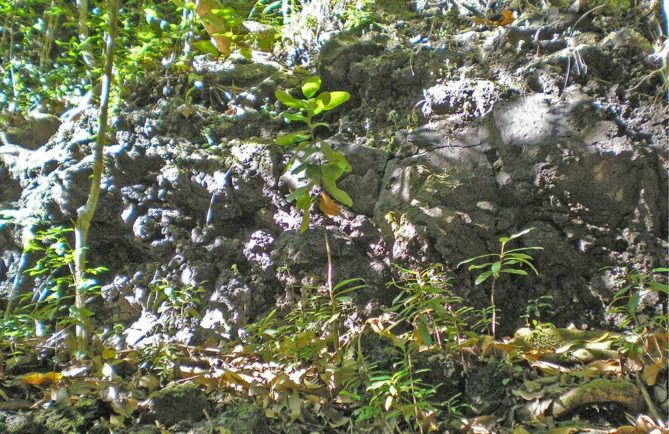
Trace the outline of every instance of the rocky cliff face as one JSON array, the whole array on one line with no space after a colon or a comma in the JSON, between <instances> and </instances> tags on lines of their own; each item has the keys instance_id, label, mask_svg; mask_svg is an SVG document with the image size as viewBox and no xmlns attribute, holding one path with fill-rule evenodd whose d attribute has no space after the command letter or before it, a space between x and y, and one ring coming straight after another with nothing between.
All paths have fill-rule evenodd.
<instances>
[{"instance_id":1,"label":"rocky cliff face","mask_svg":"<svg viewBox=\"0 0 669 434\"><path fill-rule=\"evenodd\" d=\"M610 33L595 20L582 20L577 42L572 27L577 17L557 13L544 20L531 19L510 27L432 37L421 36L437 18L428 11L413 22L399 22L384 34L372 33L359 39L336 34L323 47L317 65L324 89L349 91L354 97L327 119L334 125L326 139L346 155L354 169L340 184L353 197L353 207L334 219L316 217L309 232L299 235L300 214L285 199L290 183L282 175L288 157L272 141L286 126L280 121L273 95L274 89L293 87L301 80L274 62L231 59L224 63L196 62L206 86L184 100L186 84L177 77L152 81L129 96L127 106L114 119L115 138L107 148L103 193L90 235L92 264L109 266L95 320L129 324L129 343L136 344L150 335L150 326L137 321L153 284L162 280L205 289L200 319L184 318L179 339L190 342L213 334L228 336L276 304L292 298L301 286L324 282L326 258L322 231L329 231L337 279L362 276L370 287L357 295L360 302L390 300L386 287L392 264L422 266L441 261L455 276L455 288L469 303L482 308L488 304L487 288L474 286L471 275L455 266L463 259L497 250L497 238L528 227L537 228L521 242L545 248L536 257L540 276L502 280L498 292L502 332L511 333L526 302L545 294L554 296L554 322L578 321L578 326L594 326L603 322L602 307L613 291L603 266L632 264L645 269L666 262L668 110L665 102L643 95L657 92L658 77L641 80L654 68L645 36L628 29ZM94 112L92 108L76 121L65 122L46 145L36 150L7 145L0 148L0 200L11 212L14 224L0 228L0 277L5 293L21 270L22 230L41 221L68 226L87 193L91 165L90 142ZM28 292L34 283L25 278L22 290Z\"/></svg>"}]
</instances>

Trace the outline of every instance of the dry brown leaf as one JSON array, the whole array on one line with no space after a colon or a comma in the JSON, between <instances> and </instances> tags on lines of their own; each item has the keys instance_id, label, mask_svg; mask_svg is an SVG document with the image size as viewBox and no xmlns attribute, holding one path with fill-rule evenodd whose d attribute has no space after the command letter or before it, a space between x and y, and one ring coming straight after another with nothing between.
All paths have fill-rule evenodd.
<instances>
[{"instance_id":1,"label":"dry brown leaf","mask_svg":"<svg viewBox=\"0 0 669 434\"><path fill-rule=\"evenodd\" d=\"M321 196L319 202L319 208L323 213L329 217L338 216L341 212L340 208L337 205L329 196L326 192L321 192L320 195Z\"/></svg>"},{"instance_id":2,"label":"dry brown leaf","mask_svg":"<svg viewBox=\"0 0 669 434\"><path fill-rule=\"evenodd\" d=\"M656 383L657 376L666 366L666 359L662 359L655 363L645 366L643 372L643 377L647 385L652 386Z\"/></svg>"}]
</instances>

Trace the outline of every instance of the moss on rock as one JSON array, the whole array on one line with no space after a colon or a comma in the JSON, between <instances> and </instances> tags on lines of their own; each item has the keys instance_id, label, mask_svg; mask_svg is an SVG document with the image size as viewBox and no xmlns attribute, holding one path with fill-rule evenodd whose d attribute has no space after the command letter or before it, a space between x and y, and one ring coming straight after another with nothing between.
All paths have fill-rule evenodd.
<instances>
[{"instance_id":1,"label":"moss on rock","mask_svg":"<svg viewBox=\"0 0 669 434\"><path fill-rule=\"evenodd\" d=\"M216 420L216 426L226 429L235 434L270 434L267 419L262 408L250 403L241 403L228 406Z\"/></svg>"},{"instance_id":2,"label":"moss on rock","mask_svg":"<svg viewBox=\"0 0 669 434\"><path fill-rule=\"evenodd\" d=\"M204 393L198 385L194 383L187 383L185 384L171 384L159 391L155 392L151 400L149 407L151 414L157 421L166 426L170 426L182 421L196 421L202 418L204 410L207 408L207 398Z\"/></svg>"}]
</instances>

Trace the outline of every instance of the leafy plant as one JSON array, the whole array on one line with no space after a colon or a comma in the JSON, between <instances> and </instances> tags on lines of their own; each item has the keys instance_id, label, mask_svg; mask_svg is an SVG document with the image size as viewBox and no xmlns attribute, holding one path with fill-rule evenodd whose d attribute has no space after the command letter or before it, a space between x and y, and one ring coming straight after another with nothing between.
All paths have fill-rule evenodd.
<instances>
[{"instance_id":1,"label":"leafy plant","mask_svg":"<svg viewBox=\"0 0 669 434\"><path fill-rule=\"evenodd\" d=\"M530 327L530 325L537 327L542 326L541 319L542 312L554 313L551 301L555 298L551 295L542 295L539 297L528 301L521 316L524 319L526 327Z\"/></svg>"},{"instance_id":2,"label":"leafy plant","mask_svg":"<svg viewBox=\"0 0 669 434\"><path fill-rule=\"evenodd\" d=\"M503 273L525 276L529 273L519 267L526 266L538 275L538 272L532 263L533 257L524 252L544 249L540 247L533 246L507 250L507 244L512 241L530 232L534 228L530 228L507 237L502 237L499 239L500 245L500 252L482 255L467 259L459 263L457 267L462 265L469 264L468 271L483 270L475 280L475 286L492 279L490 298L490 303L492 308L491 325L491 336L495 338L496 324L495 286ZM491 261L474 264L473 263L483 259L485 260L489 258L493 259Z\"/></svg>"},{"instance_id":3,"label":"leafy plant","mask_svg":"<svg viewBox=\"0 0 669 434\"><path fill-rule=\"evenodd\" d=\"M399 422L403 422L409 426L422 432L435 430L436 426L433 421L435 413L435 404L431 401L440 385L426 385L417 375L427 370L413 370L410 355L405 352L403 360L395 364L392 372L376 371L371 374L365 390L369 395L369 402L353 412L357 417L358 422L363 422L374 418L382 421L386 432L393 432L400 431Z\"/></svg>"},{"instance_id":4,"label":"leafy plant","mask_svg":"<svg viewBox=\"0 0 669 434\"><path fill-rule=\"evenodd\" d=\"M465 331L468 327L468 317L472 311L471 307L462 306L462 299L452 294L450 280L443 271L443 264L436 264L424 270L413 270L396 267L407 276L399 281L394 281L389 284L401 290L400 294L394 299L390 311L398 314L397 322L411 324L413 329L412 336L414 341L421 345L429 347L435 345L450 350L455 350L466 337Z\"/></svg>"},{"instance_id":5,"label":"leafy plant","mask_svg":"<svg viewBox=\"0 0 669 434\"><path fill-rule=\"evenodd\" d=\"M162 326L166 332L171 333L177 330L181 323L186 318L202 319L197 309L201 302L200 294L204 292L204 289L200 287L195 288L189 285L183 286L174 285L167 281L163 280L156 284L151 286L149 290L149 297L146 304L153 311L161 318Z\"/></svg>"},{"instance_id":6,"label":"leafy plant","mask_svg":"<svg viewBox=\"0 0 669 434\"><path fill-rule=\"evenodd\" d=\"M613 315L620 314L622 327L640 327L647 326L663 328L667 327L669 315L666 311L663 315L654 315L650 320L639 318L639 311L642 299L652 293L669 297L669 286L666 282L669 268L657 268L648 273L641 272L632 267L618 267L613 270L617 273L616 283L619 288L616 292L607 308L608 313Z\"/></svg>"},{"instance_id":7,"label":"leafy plant","mask_svg":"<svg viewBox=\"0 0 669 434\"><path fill-rule=\"evenodd\" d=\"M268 359L279 357L312 361L323 349L329 346L337 353L341 348L342 328L343 321L352 311L354 306L351 294L365 286L361 279L348 279L334 285L331 298L329 292L327 296L316 290L316 294L299 301L286 316L283 324L277 319L275 309L254 325L247 327L248 341L253 344L258 352Z\"/></svg>"},{"instance_id":8,"label":"leafy plant","mask_svg":"<svg viewBox=\"0 0 669 434\"><path fill-rule=\"evenodd\" d=\"M57 336L65 337L66 331L72 327L81 325L80 318L88 318L94 314L86 307L78 308L75 304L74 251L68 239L68 235L73 229L57 226L31 232L25 242L26 246L22 257L37 256L37 261L33 267L23 272L33 278L37 285L32 291L19 295L15 300L11 294L0 328L0 353L4 352L8 359L21 354L39 352L44 343ZM106 271L105 267L86 269L87 278L84 282L82 293L87 303L99 295L99 286L96 277Z\"/></svg>"},{"instance_id":9,"label":"leafy plant","mask_svg":"<svg viewBox=\"0 0 669 434\"><path fill-rule=\"evenodd\" d=\"M470 332L468 323L472 309L462 305L462 300L451 293L450 279L444 274L440 263L423 270L413 270L396 267L405 277L390 283L390 286L400 289L400 294L395 298L389 311L379 317L369 319L366 324L378 335L389 340L401 354L401 358L394 363L392 371L379 370L372 359L367 366L360 339L358 345L359 358L365 361L361 366L361 375L368 371L362 396L347 388L350 396L357 397L357 401L364 402L355 412L358 422L375 421L387 432L410 430L423 432L434 431L437 427L436 415L445 413L447 418L452 418L460 414L457 396L450 397L445 403L434 402L434 398L440 385L426 384L421 374L428 371L424 369L416 369L414 359L417 353L428 351L445 351L447 355L460 353L462 365L466 367L462 348L470 338L476 340L477 336Z\"/></svg>"},{"instance_id":10,"label":"leafy plant","mask_svg":"<svg viewBox=\"0 0 669 434\"><path fill-rule=\"evenodd\" d=\"M317 196L311 194L314 188L320 188L319 209L328 216L340 214L339 208L330 197L347 206L352 206L352 200L346 192L337 187L336 182L342 175L351 171L351 167L346 158L341 152L333 150L327 142L316 139L315 130L320 127L328 127L326 122L314 122L314 118L341 105L350 98L350 94L344 91L320 92L321 80L317 75L306 79L300 86L304 99L295 98L285 91L279 90L275 92L276 99L294 111L283 112L283 117L289 122L300 122L306 124L306 128L281 136L274 143L291 149L293 155L287 167L290 173L301 177L300 179L306 183L287 196L289 202L295 201L298 208L302 211L303 220L299 231L305 232L309 226L311 210L316 201ZM292 165L299 159L297 167Z\"/></svg>"},{"instance_id":11,"label":"leafy plant","mask_svg":"<svg viewBox=\"0 0 669 434\"><path fill-rule=\"evenodd\" d=\"M82 281L79 289L82 293L85 301L84 306L79 307L73 303L76 288L75 279L74 259L75 253L67 238L67 234L72 232L72 229L57 226L36 232L34 237L29 241L27 249L29 253L41 255L34 267L25 271L29 276L39 278L40 284L28 297L23 297L22 307L33 306L32 315L36 324L45 331L50 328L48 322L57 321L51 325L57 330L63 328L71 323L79 324L78 318L82 317L87 318L93 314L85 305L93 298L99 296L100 285L95 277L106 271L106 267L87 268L85 272L88 277ZM67 316L58 315L58 312L67 312Z\"/></svg>"}]
</instances>

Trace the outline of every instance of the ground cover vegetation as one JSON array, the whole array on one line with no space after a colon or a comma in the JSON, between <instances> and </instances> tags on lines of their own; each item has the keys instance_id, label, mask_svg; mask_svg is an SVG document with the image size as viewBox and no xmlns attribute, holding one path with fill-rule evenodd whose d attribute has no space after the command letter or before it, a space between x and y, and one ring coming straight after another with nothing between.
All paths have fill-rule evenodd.
<instances>
[{"instance_id":1,"label":"ground cover vegetation","mask_svg":"<svg viewBox=\"0 0 669 434\"><path fill-rule=\"evenodd\" d=\"M3 285L0 337L0 432L27 433L135 432L252 433L368 432L373 433L483 432L618 433L669 432L668 363L669 290L666 263L621 262L604 271L615 291L604 303L609 329L597 330L555 325L556 298L548 293L526 298L518 319L500 307L500 294L543 272L537 257L545 248L534 235L542 229L524 226L489 231L490 248L452 264L409 262L393 264L385 283L375 286L361 277L336 279L341 254L331 241L335 219L354 206L353 158L329 139L358 95L335 79L313 71L322 35L346 32L357 39L394 21L408 21L418 11L434 9L448 25L428 32L483 28L502 32L515 21L567 9L578 16L571 33L583 19L594 16L621 28L634 15L657 21L648 49L649 64L634 86L656 94L643 96L665 105L669 91L667 3L599 0L584 1L405 2L353 0L122 1L0 0L0 153L11 153L23 139L35 143L34 126L48 120L82 123L87 109L96 109L90 136L85 139L92 167L83 198L68 226L24 215L2 201L0 228L19 232L23 250L16 274ZM110 281L108 266L94 250L89 229L104 190L105 147L112 147L123 132L123 115L142 103L149 83L164 97L179 96L179 113L189 122L199 103L210 102L221 118L244 119L243 85L215 86L197 65L204 61L249 64L268 58L290 65L292 77L271 88L258 112L276 121L268 142L290 186L280 197L300 212L297 229L303 238L317 233L326 259L321 276L282 288L287 295L224 339L207 335L189 344L174 338L181 330L204 320L205 284L153 278L146 292L141 314L158 318L146 332L152 338L141 345L128 344L127 321L101 321L102 286ZM588 75L580 45L568 45L563 87ZM404 114L384 113L395 130L410 134L418 124L418 104ZM400 237L408 214L386 213L387 225ZM214 159L217 142L205 127L203 149ZM382 145L387 155L400 156L405 150L390 139ZM500 323L525 325L509 337L500 332ZM444 76L457 77L458 67L445 62L438 67ZM464 294L479 290L487 302L475 305ZM224 147L225 157L243 167L242 158ZM385 302L367 302L373 291L386 293ZM395 131L377 135L367 130L370 145ZM455 272L470 273L468 289ZM429 178L444 189L453 187L442 179ZM228 272L233 276L241 274L235 263ZM411 50L410 67L421 48ZM421 109L429 109L427 92Z\"/></svg>"}]
</instances>

